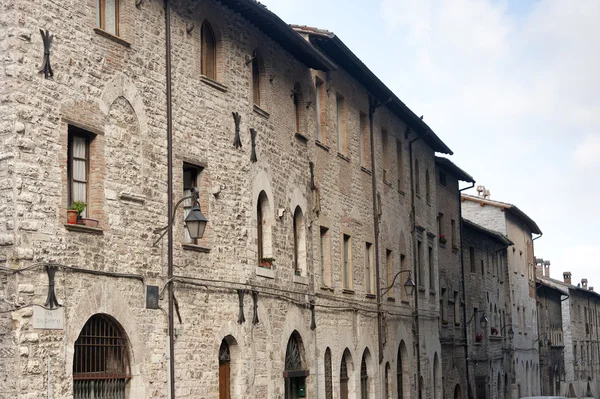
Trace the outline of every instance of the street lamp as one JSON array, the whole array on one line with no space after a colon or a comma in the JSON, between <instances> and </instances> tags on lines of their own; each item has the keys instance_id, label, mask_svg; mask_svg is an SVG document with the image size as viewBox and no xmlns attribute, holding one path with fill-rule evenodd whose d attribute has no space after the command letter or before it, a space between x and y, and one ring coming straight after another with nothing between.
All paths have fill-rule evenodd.
<instances>
[{"instance_id":1,"label":"street lamp","mask_svg":"<svg viewBox=\"0 0 600 399\"><path fill-rule=\"evenodd\" d=\"M208 221L201 211L199 204L199 193L197 188L191 188L191 195L181 198L176 204L174 208L172 217L167 226L153 230L157 233L163 232L154 243L153 245L157 244L167 232L169 228L174 222L177 210L180 204L185 200L192 199L192 208L185 219L185 226L189 233L191 239L197 239L202 238Z\"/></svg>"},{"instance_id":2,"label":"street lamp","mask_svg":"<svg viewBox=\"0 0 600 399\"><path fill-rule=\"evenodd\" d=\"M391 284L381 293L382 297L384 295L393 288L396 280L399 275L403 273L408 273L408 277L405 283L404 282L404 287L407 294L407 295L411 296L414 294L414 290L416 286L411 277L411 271L409 270L401 270L400 272L396 273L396 274L393 279Z\"/></svg>"},{"instance_id":3,"label":"street lamp","mask_svg":"<svg viewBox=\"0 0 600 399\"><path fill-rule=\"evenodd\" d=\"M480 319L480 324L483 329L485 329L487 327L488 319L485 314L484 312L482 316Z\"/></svg>"}]
</instances>

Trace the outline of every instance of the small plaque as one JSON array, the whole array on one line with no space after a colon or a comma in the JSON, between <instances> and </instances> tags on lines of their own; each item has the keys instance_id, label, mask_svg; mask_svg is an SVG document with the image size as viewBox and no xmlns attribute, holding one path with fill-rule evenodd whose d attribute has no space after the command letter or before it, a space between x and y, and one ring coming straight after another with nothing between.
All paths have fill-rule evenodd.
<instances>
[{"instance_id":1,"label":"small plaque","mask_svg":"<svg viewBox=\"0 0 600 399\"><path fill-rule=\"evenodd\" d=\"M62 307L50 310L35 306L33 309L33 326L35 329L39 329L60 330L64 329L64 308Z\"/></svg>"}]
</instances>

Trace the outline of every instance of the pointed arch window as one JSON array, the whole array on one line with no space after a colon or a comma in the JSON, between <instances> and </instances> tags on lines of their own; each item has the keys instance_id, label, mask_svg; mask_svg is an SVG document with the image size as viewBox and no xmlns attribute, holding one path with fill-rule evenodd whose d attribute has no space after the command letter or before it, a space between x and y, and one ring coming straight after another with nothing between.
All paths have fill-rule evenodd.
<instances>
[{"instance_id":1,"label":"pointed arch window","mask_svg":"<svg viewBox=\"0 0 600 399\"><path fill-rule=\"evenodd\" d=\"M304 274L306 263L306 241L303 214L301 209L298 205L294 210L293 225L293 239L294 271L296 275L300 275Z\"/></svg>"},{"instance_id":2,"label":"pointed arch window","mask_svg":"<svg viewBox=\"0 0 600 399\"><path fill-rule=\"evenodd\" d=\"M332 373L332 366L331 351L328 347L325 352L325 395L326 399L333 399Z\"/></svg>"},{"instance_id":3,"label":"pointed arch window","mask_svg":"<svg viewBox=\"0 0 600 399\"><path fill-rule=\"evenodd\" d=\"M342 359L340 367L340 399L348 399L348 380L349 382L347 363L345 353Z\"/></svg>"},{"instance_id":4,"label":"pointed arch window","mask_svg":"<svg viewBox=\"0 0 600 399\"><path fill-rule=\"evenodd\" d=\"M361 363L360 379L361 395L361 399L369 399L369 380L366 359L365 355L363 355Z\"/></svg>"},{"instance_id":5,"label":"pointed arch window","mask_svg":"<svg viewBox=\"0 0 600 399\"><path fill-rule=\"evenodd\" d=\"M256 210L257 224L257 244L258 264L267 267L271 267L270 263L272 254L271 227L273 222L269 200L265 192L261 191L258 197Z\"/></svg>"},{"instance_id":6,"label":"pointed arch window","mask_svg":"<svg viewBox=\"0 0 600 399\"><path fill-rule=\"evenodd\" d=\"M208 21L204 21L201 28L201 74L211 79L216 80L216 41L214 32L209 22Z\"/></svg>"},{"instance_id":7,"label":"pointed arch window","mask_svg":"<svg viewBox=\"0 0 600 399\"><path fill-rule=\"evenodd\" d=\"M73 364L73 399L87 399L98 398L106 392L111 392L115 397L125 398L127 382L131 379L127 340L119 324L108 315L98 314L93 316L87 321L74 345L75 350Z\"/></svg>"},{"instance_id":8,"label":"pointed arch window","mask_svg":"<svg viewBox=\"0 0 600 399\"><path fill-rule=\"evenodd\" d=\"M219 351L219 399L230 399L230 388L231 384L230 375L231 358L229 346L225 340L223 340L220 346Z\"/></svg>"},{"instance_id":9,"label":"pointed arch window","mask_svg":"<svg viewBox=\"0 0 600 399\"><path fill-rule=\"evenodd\" d=\"M285 399L296 399L302 397L306 397L306 378L309 374L309 371L303 369L304 347L300 336L297 331L294 331L291 336L288 342L285 357L285 369L283 376L285 380Z\"/></svg>"}]
</instances>

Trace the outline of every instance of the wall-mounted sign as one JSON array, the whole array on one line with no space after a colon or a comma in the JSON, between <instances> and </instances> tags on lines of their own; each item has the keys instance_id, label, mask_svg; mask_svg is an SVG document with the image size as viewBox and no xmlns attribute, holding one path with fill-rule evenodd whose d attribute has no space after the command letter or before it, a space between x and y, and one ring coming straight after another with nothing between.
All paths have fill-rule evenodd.
<instances>
[{"instance_id":1,"label":"wall-mounted sign","mask_svg":"<svg viewBox=\"0 0 600 399\"><path fill-rule=\"evenodd\" d=\"M60 330L64 329L64 308L62 307L50 310L35 306L33 309L33 327L36 329L49 329L51 330L56 329Z\"/></svg>"}]
</instances>

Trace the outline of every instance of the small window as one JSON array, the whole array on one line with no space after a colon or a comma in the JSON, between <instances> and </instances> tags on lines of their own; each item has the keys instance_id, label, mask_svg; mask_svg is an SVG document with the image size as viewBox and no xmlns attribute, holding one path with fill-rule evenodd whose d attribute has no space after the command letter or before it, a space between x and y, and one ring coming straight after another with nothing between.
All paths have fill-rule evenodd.
<instances>
[{"instance_id":1,"label":"small window","mask_svg":"<svg viewBox=\"0 0 600 399\"><path fill-rule=\"evenodd\" d=\"M474 248L475 247L470 246L469 248L469 252L470 268L472 273L476 273L475 257Z\"/></svg>"},{"instance_id":2,"label":"small window","mask_svg":"<svg viewBox=\"0 0 600 399\"><path fill-rule=\"evenodd\" d=\"M97 0L97 26L102 30L115 36L119 36L119 0Z\"/></svg>"},{"instance_id":3,"label":"small window","mask_svg":"<svg viewBox=\"0 0 600 399\"><path fill-rule=\"evenodd\" d=\"M388 133L386 129L382 129L381 133L382 141L383 166L383 174L384 182L391 182L390 169L389 149L388 138Z\"/></svg>"},{"instance_id":4,"label":"small window","mask_svg":"<svg viewBox=\"0 0 600 399\"><path fill-rule=\"evenodd\" d=\"M418 286L424 288L425 286L424 284L425 274L423 258L423 246L421 241L417 241L418 271L419 271L418 280Z\"/></svg>"},{"instance_id":5,"label":"small window","mask_svg":"<svg viewBox=\"0 0 600 399\"><path fill-rule=\"evenodd\" d=\"M425 178L425 182L426 188L425 186L426 192L426 201L429 205L431 202L431 189L429 172L430 171L426 170Z\"/></svg>"},{"instance_id":6,"label":"small window","mask_svg":"<svg viewBox=\"0 0 600 399\"><path fill-rule=\"evenodd\" d=\"M258 52L255 50L252 56L252 80L253 100L255 105L260 106L260 72L258 56Z\"/></svg>"},{"instance_id":7,"label":"small window","mask_svg":"<svg viewBox=\"0 0 600 399\"><path fill-rule=\"evenodd\" d=\"M348 289L352 289L352 279L351 248L351 237L344 234L343 237L342 260L342 268L343 288Z\"/></svg>"},{"instance_id":8,"label":"small window","mask_svg":"<svg viewBox=\"0 0 600 399\"><path fill-rule=\"evenodd\" d=\"M446 187L447 185L447 176L445 172L441 171L439 173L439 181L441 186Z\"/></svg>"},{"instance_id":9,"label":"small window","mask_svg":"<svg viewBox=\"0 0 600 399\"><path fill-rule=\"evenodd\" d=\"M360 111L359 122L360 123L359 130L359 157L360 165L367 169L371 168L370 167L370 151L371 153L370 144L370 135L368 129L368 119L366 114Z\"/></svg>"},{"instance_id":10,"label":"small window","mask_svg":"<svg viewBox=\"0 0 600 399\"><path fill-rule=\"evenodd\" d=\"M443 229L444 215L443 213L438 213L437 222L438 220L438 237L441 242L445 237L443 233Z\"/></svg>"},{"instance_id":11,"label":"small window","mask_svg":"<svg viewBox=\"0 0 600 399\"><path fill-rule=\"evenodd\" d=\"M454 248L458 247L457 246L457 240L456 221L453 219L451 219L451 243Z\"/></svg>"},{"instance_id":12,"label":"small window","mask_svg":"<svg viewBox=\"0 0 600 399\"><path fill-rule=\"evenodd\" d=\"M258 264L265 266L270 267L270 261L268 266L262 261L265 259L270 259L272 255L272 247L271 234L273 222L272 217L270 204L267 196L265 192L261 190L257 202L257 244Z\"/></svg>"},{"instance_id":13,"label":"small window","mask_svg":"<svg viewBox=\"0 0 600 399\"><path fill-rule=\"evenodd\" d=\"M346 116L345 101L344 97L339 94L336 94L336 109L337 131L337 147L338 153L346 155L347 151L346 124Z\"/></svg>"},{"instance_id":14,"label":"small window","mask_svg":"<svg viewBox=\"0 0 600 399\"><path fill-rule=\"evenodd\" d=\"M373 255L373 251L372 244L367 242L365 245L365 285L367 294L375 294L375 279L374 274Z\"/></svg>"},{"instance_id":15,"label":"small window","mask_svg":"<svg viewBox=\"0 0 600 399\"><path fill-rule=\"evenodd\" d=\"M441 291L440 300L440 304L441 320L443 324L447 324L448 322L447 315L446 302L446 288L442 288Z\"/></svg>"},{"instance_id":16,"label":"small window","mask_svg":"<svg viewBox=\"0 0 600 399\"><path fill-rule=\"evenodd\" d=\"M482 258L480 262L481 266L481 274L483 275L485 274L485 270L484 261Z\"/></svg>"},{"instance_id":17,"label":"small window","mask_svg":"<svg viewBox=\"0 0 600 399\"><path fill-rule=\"evenodd\" d=\"M402 271L409 270L407 269L406 260L406 256L402 253L400 256L400 270ZM401 295L401 297L403 301L407 301L408 299L408 295L405 289L400 289ZM402 273L403 276L407 275L407 273ZM403 283L406 279L402 279Z\"/></svg>"},{"instance_id":18,"label":"small window","mask_svg":"<svg viewBox=\"0 0 600 399\"><path fill-rule=\"evenodd\" d=\"M295 125L295 132L301 133L302 129L301 123L303 114L302 110L303 100L301 87L299 83L296 83L294 87L293 93L292 98L293 96L294 115Z\"/></svg>"},{"instance_id":19,"label":"small window","mask_svg":"<svg viewBox=\"0 0 600 399\"><path fill-rule=\"evenodd\" d=\"M305 274L306 266L306 245L305 228L303 214L301 208L297 206L294 213L293 225L294 267L294 271L296 275L301 275Z\"/></svg>"},{"instance_id":20,"label":"small window","mask_svg":"<svg viewBox=\"0 0 600 399\"><path fill-rule=\"evenodd\" d=\"M415 193L418 198L420 195L420 177L419 164L418 160L415 160L414 181L415 179Z\"/></svg>"},{"instance_id":21,"label":"small window","mask_svg":"<svg viewBox=\"0 0 600 399\"><path fill-rule=\"evenodd\" d=\"M455 326L459 325L460 323L460 300L458 291L454 291L454 322Z\"/></svg>"},{"instance_id":22,"label":"small window","mask_svg":"<svg viewBox=\"0 0 600 399\"><path fill-rule=\"evenodd\" d=\"M217 79L216 68L216 41L213 29L208 21L204 21L201 28L201 56L202 60L201 67L201 74L211 79L215 80Z\"/></svg>"},{"instance_id":23,"label":"small window","mask_svg":"<svg viewBox=\"0 0 600 399\"><path fill-rule=\"evenodd\" d=\"M403 160L402 145L401 141L398 140L396 143L396 156L397 176L397 180L398 190L400 191L404 191L404 169Z\"/></svg>"},{"instance_id":24,"label":"small window","mask_svg":"<svg viewBox=\"0 0 600 399\"><path fill-rule=\"evenodd\" d=\"M394 296L394 286L392 285L394 277L394 273L392 257L392 251L390 250L386 250L386 263L387 277L387 281L388 297L393 298Z\"/></svg>"},{"instance_id":25,"label":"small window","mask_svg":"<svg viewBox=\"0 0 600 399\"><path fill-rule=\"evenodd\" d=\"M316 137L319 142L323 144L327 144L327 134L326 130L327 120L327 95L326 86L322 80L316 77L316 85L315 112L316 112L317 136Z\"/></svg>"},{"instance_id":26,"label":"small window","mask_svg":"<svg viewBox=\"0 0 600 399\"><path fill-rule=\"evenodd\" d=\"M185 164L183 170L183 196L188 197L192 195L192 188L198 189L199 185L199 179L202 169L202 168L193 165ZM184 221L193 207L193 202L191 198L189 198L183 201L184 216L183 214ZM192 239L189 234L187 228L184 228L184 242L191 244L197 244L199 239Z\"/></svg>"},{"instance_id":27,"label":"small window","mask_svg":"<svg viewBox=\"0 0 600 399\"><path fill-rule=\"evenodd\" d=\"M329 287L331 286L331 277L330 254L330 243L329 232L328 228L321 226L320 229L320 255L321 277L322 285Z\"/></svg>"},{"instance_id":28,"label":"small window","mask_svg":"<svg viewBox=\"0 0 600 399\"><path fill-rule=\"evenodd\" d=\"M434 255L434 251L433 249L430 245L428 248L428 252L429 274L429 288L430 290L434 290L436 289L435 280L435 270Z\"/></svg>"},{"instance_id":29,"label":"small window","mask_svg":"<svg viewBox=\"0 0 600 399\"><path fill-rule=\"evenodd\" d=\"M82 217L88 217L89 196L90 188L90 144L94 136L84 130L69 126L68 131L68 161L67 172L69 184L68 185L68 191L69 205L77 201L83 201L87 206L81 214Z\"/></svg>"}]
</instances>

